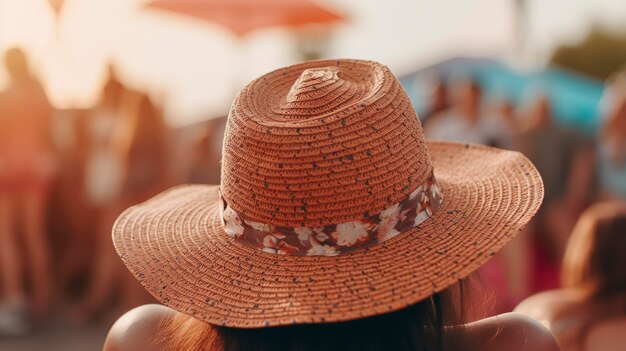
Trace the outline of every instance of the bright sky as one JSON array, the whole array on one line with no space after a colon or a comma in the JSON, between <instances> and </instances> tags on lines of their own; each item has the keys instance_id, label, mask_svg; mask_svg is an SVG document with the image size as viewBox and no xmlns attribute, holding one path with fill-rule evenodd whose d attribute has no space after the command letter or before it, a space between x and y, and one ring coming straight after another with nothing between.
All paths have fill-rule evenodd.
<instances>
[{"instance_id":1,"label":"bright sky","mask_svg":"<svg viewBox=\"0 0 626 351\"><path fill-rule=\"evenodd\" d=\"M221 27L143 8L147 0L67 0L58 27L46 0L0 0L0 50L19 44L26 49L54 104L60 107L87 107L95 101L104 76L106 63L113 60L121 74L133 87L146 89L165 99L169 120L174 124L185 124L226 112L236 87L265 72L297 61L293 48L293 37L283 29L260 30L240 40ZM349 15L349 22L337 27L328 52L329 56L373 59L387 64L398 74L453 56L485 56L520 59L515 53L515 30L512 0L318 0L330 7ZM626 0L528 0L528 49L523 57L524 66L542 65L554 46L563 42L571 42L582 36L593 23L626 29ZM0 70L0 83L5 82L5 73Z\"/></svg>"}]
</instances>

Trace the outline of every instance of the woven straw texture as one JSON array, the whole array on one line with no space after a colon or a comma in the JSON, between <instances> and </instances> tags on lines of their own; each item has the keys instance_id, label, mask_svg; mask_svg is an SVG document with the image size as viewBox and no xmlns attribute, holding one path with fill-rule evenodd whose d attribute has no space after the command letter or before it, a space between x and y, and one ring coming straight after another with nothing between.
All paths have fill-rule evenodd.
<instances>
[{"instance_id":1,"label":"woven straw texture","mask_svg":"<svg viewBox=\"0 0 626 351\"><path fill-rule=\"evenodd\" d=\"M537 169L520 153L480 146L424 141L423 132L406 94L386 67L370 61L316 61L275 71L249 84L236 98L229 117L223 151L222 182L221 186L199 185L178 187L123 212L113 228L113 243L125 264L149 292L165 305L213 324L244 328L343 321L395 311L415 303L465 277L488 260L522 228L538 210L543 197L543 185ZM267 253L241 243L224 232L221 225L218 188L228 203L249 220L280 226L293 227L332 224L361 219L365 212L376 213L399 201L424 182L432 170L443 192L443 205L431 218L409 231L370 247L339 256L293 256Z\"/></svg>"},{"instance_id":2,"label":"woven straw texture","mask_svg":"<svg viewBox=\"0 0 626 351\"><path fill-rule=\"evenodd\" d=\"M300 226L313 227L346 222L363 218L365 212L378 213L403 199L426 180L432 169L425 148L423 132L407 95L396 78L385 66L369 61L340 60L336 61L313 61L272 72L254 81L241 91L233 103L228 120L223 149L221 191L229 206L250 220L273 225L295 227Z\"/></svg>"}]
</instances>

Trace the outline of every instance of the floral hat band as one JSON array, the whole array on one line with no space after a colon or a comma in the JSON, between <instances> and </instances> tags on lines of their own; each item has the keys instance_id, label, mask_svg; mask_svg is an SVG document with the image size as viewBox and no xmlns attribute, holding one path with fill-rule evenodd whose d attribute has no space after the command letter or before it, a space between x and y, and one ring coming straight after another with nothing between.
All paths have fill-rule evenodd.
<instances>
[{"instance_id":1,"label":"floral hat band","mask_svg":"<svg viewBox=\"0 0 626 351\"><path fill-rule=\"evenodd\" d=\"M233 238L247 245L265 252L276 254L311 256L333 256L343 254L367 247L390 239L419 225L432 216L441 206L443 199L441 187L437 183L432 171L426 182L418 187L405 199L375 215L368 215L360 220L317 227L282 227L246 220L241 215L231 208L220 193L221 208L221 220L224 231Z\"/></svg>"}]
</instances>

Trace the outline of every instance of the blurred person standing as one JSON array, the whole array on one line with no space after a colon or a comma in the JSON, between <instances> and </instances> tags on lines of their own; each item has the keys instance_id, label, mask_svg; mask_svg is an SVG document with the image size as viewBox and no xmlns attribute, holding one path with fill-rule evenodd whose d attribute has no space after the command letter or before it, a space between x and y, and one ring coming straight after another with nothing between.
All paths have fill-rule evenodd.
<instances>
[{"instance_id":1,"label":"blurred person standing","mask_svg":"<svg viewBox=\"0 0 626 351\"><path fill-rule=\"evenodd\" d=\"M107 187L103 189L94 186L93 199L103 201L104 207L100 216L96 241L96 254L85 299L77 311L80 319L94 318L114 298L118 299L119 308L125 309L136 306L151 300L132 277L117 260L116 255L108 243L110 239L110 231L116 217L123 208L142 202L165 188L171 181L169 163L169 131L162 117L162 112L150 99L146 94L126 89L119 83L111 82L106 86L112 89L109 93L117 91L113 113L117 114L114 120L114 127L111 127L106 149L110 154L97 169L101 169L103 173L95 172L96 180L101 177ZM102 100L107 102L107 87Z\"/></svg>"},{"instance_id":2,"label":"blurred person standing","mask_svg":"<svg viewBox=\"0 0 626 351\"><path fill-rule=\"evenodd\" d=\"M2 291L0 295L0 333L20 334L28 330L30 313L37 317L43 316L49 307L52 292L50 277L50 253L46 227L46 208L48 204L48 194L55 171L54 153L51 132L51 108L43 88L30 71L27 58L22 50L14 48L7 51L5 55L5 64L11 81L7 89L0 93L0 274Z\"/></svg>"},{"instance_id":3,"label":"blurred person standing","mask_svg":"<svg viewBox=\"0 0 626 351\"><path fill-rule=\"evenodd\" d=\"M569 170L575 165L575 157L580 148L589 144L580 134L570 129L557 125L553 119L550 102L548 96L544 94L538 94L531 102L525 116L525 122L516 138L515 147L534 161L541 174L546 186L546 196L544 202L544 207L559 199L568 196L572 186L568 182L569 176L574 172Z\"/></svg>"},{"instance_id":4,"label":"blurred person standing","mask_svg":"<svg viewBox=\"0 0 626 351\"><path fill-rule=\"evenodd\" d=\"M125 129L128 133L122 142L122 146L126 157L124 161L124 184L122 190L121 207L127 207L145 201L173 184L174 173L170 166L171 142L171 132L164 119L162 109L155 103L151 97L144 93L134 93L131 97L133 109L132 117L126 120L127 125Z\"/></svg>"},{"instance_id":5,"label":"blurred person standing","mask_svg":"<svg viewBox=\"0 0 626 351\"><path fill-rule=\"evenodd\" d=\"M532 283L532 291L537 291L554 288L558 285L558 271L570 233L578 217L590 202L593 194L593 148L591 143L578 133L570 129L559 126L554 122L548 97L544 94L539 94L531 104L526 117L526 124L515 138L515 148L523 153L533 161L542 176L545 186L545 197L543 205L533 223L532 259L534 263Z\"/></svg>"},{"instance_id":6,"label":"blurred person standing","mask_svg":"<svg viewBox=\"0 0 626 351\"><path fill-rule=\"evenodd\" d=\"M538 320L551 330L556 337L563 351L601 350L606 351L624 350L623 336L626 332L626 235L626 205L619 203L601 203L592 206L580 217L570 238L564 258L561 278L562 289L549 291L532 296L520 304L515 310Z\"/></svg>"},{"instance_id":7,"label":"blurred person standing","mask_svg":"<svg viewBox=\"0 0 626 351\"><path fill-rule=\"evenodd\" d=\"M425 126L425 131L427 138L435 140L442 140L472 143L493 146L502 146L507 143L503 140L503 136L507 134L506 127L499 119L489 118L489 114L485 113L482 101L482 90L478 83L472 80L457 82L453 88L453 105L448 109L443 110L431 116Z\"/></svg>"},{"instance_id":8,"label":"blurred person standing","mask_svg":"<svg viewBox=\"0 0 626 351\"><path fill-rule=\"evenodd\" d=\"M598 141L597 156L597 162L599 189L599 196L604 199L615 199L626 201L626 95L615 96L614 103L607 116Z\"/></svg>"},{"instance_id":9,"label":"blurred person standing","mask_svg":"<svg viewBox=\"0 0 626 351\"><path fill-rule=\"evenodd\" d=\"M92 259L85 300L81 304L78 308L78 315L80 319L90 319L107 304L116 279L116 272L119 267L105 258L109 256L105 251L111 226L117 214L124 180L124 164L127 152L123 146L127 127L126 120L130 118L129 97L129 91L120 81L113 67L110 65L107 80L103 88L101 98L88 116L85 125L88 149L84 172L84 192L87 203L96 210L96 218L93 225L93 232L85 234L93 234L94 252Z\"/></svg>"},{"instance_id":10,"label":"blurred person standing","mask_svg":"<svg viewBox=\"0 0 626 351\"><path fill-rule=\"evenodd\" d=\"M128 93L127 89L118 79L114 69L110 66L108 79L103 88L101 99L88 116L86 126L88 138L88 154L85 167L85 193L89 203L102 211L111 210L120 195L123 181L123 152L119 146L120 134L124 134L123 123L125 111L123 105L125 97Z\"/></svg>"}]
</instances>

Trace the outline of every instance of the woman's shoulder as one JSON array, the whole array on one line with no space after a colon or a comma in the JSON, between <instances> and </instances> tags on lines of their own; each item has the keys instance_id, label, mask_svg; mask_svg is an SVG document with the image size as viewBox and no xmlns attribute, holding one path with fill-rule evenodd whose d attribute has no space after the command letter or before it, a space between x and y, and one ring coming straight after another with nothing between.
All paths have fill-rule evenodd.
<instances>
[{"instance_id":1,"label":"woman's shoulder","mask_svg":"<svg viewBox=\"0 0 626 351\"><path fill-rule=\"evenodd\" d=\"M551 321L555 315L578 304L582 296L580 291L573 289L558 289L543 292L533 295L522 301L514 310L514 311L528 316L541 321Z\"/></svg>"},{"instance_id":2,"label":"woman's shoulder","mask_svg":"<svg viewBox=\"0 0 626 351\"><path fill-rule=\"evenodd\" d=\"M555 351L559 350L555 340L550 332L537 321L518 313L509 313L471 323L466 326L466 331L472 339L478 340L481 350L505 350L515 351L520 350ZM107 336L103 351L123 351L132 350L161 351L163 346L155 336L159 334L159 330L176 316L178 312L161 305L151 304L138 307L126 313L115 322Z\"/></svg>"},{"instance_id":3,"label":"woman's shoulder","mask_svg":"<svg viewBox=\"0 0 626 351\"><path fill-rule=\"evenodd\" d=\"M174 317L178 313L173 310L165 306L156 304L148 304L132 309L119 318L112 326L106 338L103 351L118 351L135 350L158 351L162 349L159 343L155 336L159 334L159 329Z\"/></svg>"},{"instance_id":4,"label":"woman's shoulder","mask_svg":"<svg viewBox=\"0 0 626 351\"><path fill-rule=\"evenodd\" d=\"M484 319L467 325L466 330L469 334L471 338L478 341L479 350L499 350L520 351L525 350L548 351L558 351L559 347L553 335L541 324L537 321L521 314L517 313L508 313Z\"/></svg>"}]
</instances>

